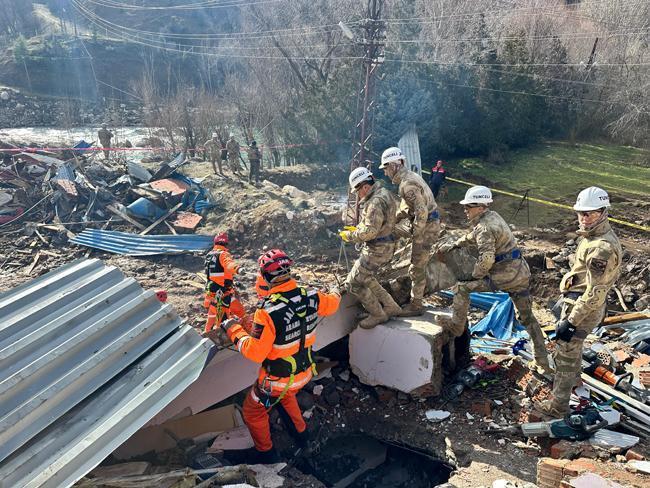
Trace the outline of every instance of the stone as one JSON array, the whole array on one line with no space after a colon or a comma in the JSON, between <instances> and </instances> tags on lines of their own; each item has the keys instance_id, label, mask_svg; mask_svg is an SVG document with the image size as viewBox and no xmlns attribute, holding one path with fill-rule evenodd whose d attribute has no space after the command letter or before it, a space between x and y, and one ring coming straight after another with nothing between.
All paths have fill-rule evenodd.
<instances>
[{"instance_id":1,"label":"stone","mask_svg":"<svg viewBox=\"0 0 650 488\"><path fill-rule=\"evenodd\" d=\"M324 395L324 398L327 403L331 406L337 406L340 402L340 397L339 393L335 390L331 392Z\"/></svg>"},{"instance_id":2,"label":"stone","mask_svg":"<svg viewBox=\"0 0 650 488\"><path fill-rule=\"evenodd\" d=\"M643 455L632 449L629 449L625 455L625 459L628 461L637 460L644 460L645 458Z\"/></svg>"},{"instance_id":3,"label":"stone","mask_svg":"<svg viewBox=\"0 0 650 488\"><path fill-rule=\"evenodd\" d=\"M638 311L643 311L649 309L650 309L650 294L646 294L642 296L634 303L634 308Z\"/></svg>"},{"instance_id":4,"label":"stone","mask_svg":"<svg viewBox=\"0 0 650 488\"><path fill-rule=\"evenodd\" d=\"M470 412L471 412L483 417L491 417L492 413L492 406L490 400L483 400L472 403L470 407Z\"/></svg>"},{"instance_id":5,"label":"stone","mask_svg":"<svg viewBox=\"0 0 650 488\"><path fill-rule=\"evenodd\" d=\"M350 334L349 345L351 370L361 382L373 386L379 385L396 389L404 393L413 394L421 393L428 396L434 396L440 394L442 386L442 349L444 340L442 328L436 323L436 315L430 307L422 316L396 319L391 320L372 329L357 328Z\"/></svg>"}]
</instances>

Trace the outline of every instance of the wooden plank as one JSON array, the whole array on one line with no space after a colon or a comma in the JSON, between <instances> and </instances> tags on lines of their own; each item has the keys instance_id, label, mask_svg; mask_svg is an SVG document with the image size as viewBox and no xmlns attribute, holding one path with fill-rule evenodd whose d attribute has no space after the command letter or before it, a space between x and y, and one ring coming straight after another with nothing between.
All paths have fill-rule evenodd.
<instances>
[{"instance_id":1,"label":"wooden plank","mask_svg":"<svg viewBox=\"0 0 650 488\"><path fill-rule=\"evenodd\" d=\"M32 263L28 269L25 274L29 276L31 274L39 260L40 260L41 254L40 250L35 256L35 257Z\"/></svg>"},{"instance_id":2,"label":"wooden plank","mask_svg":"<svg viewBox=\"0 0 650 488\"><path fill-rule=\"evenodd\" d=\"M630 313L608 317L603 320L602 323L604 325L608 325L628 322L629 321L640 320L650 318L650 315L643 313L637 312Z\"/></svg>"},{"instance_id":3,"label":"wooden plank","mask_svg":"<svg viewBox=\"0 0 650 488\"><path fill-rule=\"evenodd\" d=\"M138 229L143 230L145 229L145 226L132 218L125 213L121 211L117 208L112 205L108 205L107 208L108 210L129 222L138 228Z\"/></svg>"},{"instance_id":4,"label":"wooden plank","mask_svg":"<svg viewBox=\"0 0 650 488\"><path fill-rule=\"evenodd\" d=\"M175 212L182 206L182 202L180 202L155 221L148 227L139 234L141 235L145 235L156 227L163 221L165 220Z\"/></svg>"}]
</instances>

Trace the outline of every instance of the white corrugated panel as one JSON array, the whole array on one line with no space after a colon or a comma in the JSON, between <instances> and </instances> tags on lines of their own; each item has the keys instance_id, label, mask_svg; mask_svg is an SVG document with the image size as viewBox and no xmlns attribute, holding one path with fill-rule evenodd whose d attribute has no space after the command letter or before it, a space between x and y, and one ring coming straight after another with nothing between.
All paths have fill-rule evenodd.
<instances>
[{"instance_id":1,"label":"white corrugated panel","mask_svg":"<svg viewBox=\"0 0 650 488\"><path fill-rule=\"evenodd\" d=\"M406 132L399 141L398 146L402 151L411 170L421 175L421 160L418 135L416 129L413 127Z\"/></svg>"},{"instance_id":2,"label":"white corrugated panel","mask_svg":"<svg viewBox=\"0 0 650 488\"><path fill-rule=\"evenodd\" d=\"M69 486L95 466L195 380L204 366L211 345L188 326L184 326L171 306L159 302L152 291L145 291L133 280L98 260L79 260L64 266L0 295L0 487Z\"/></svg>"}]
</instances>

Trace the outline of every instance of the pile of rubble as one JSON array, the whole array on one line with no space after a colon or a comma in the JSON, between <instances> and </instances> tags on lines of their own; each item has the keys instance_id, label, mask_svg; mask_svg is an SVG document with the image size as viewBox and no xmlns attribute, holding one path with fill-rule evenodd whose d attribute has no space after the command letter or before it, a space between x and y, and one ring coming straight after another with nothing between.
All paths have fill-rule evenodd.
<instances>
[{"instance_id":1,"label":"pile of rubble","mask_svg":"<svg viewBox=\"0 0 650 488\"><path fill-rule=\"evenodd\" d=\"M121 230L136 229L142 236L155 229L174 234L193 232L203 219L200 214L214 206L214 198L196 181L175 172L187 161L183 152L169 162L164 162L152 173L142 165L134 162L118 162L111 160L99 160L94 153L87 157L81 150L90 146L82 141L76 146L79 150L64 151L58 154L45 154L41 152L5 152L0 170L0 223L6 226L25 222L37 222L28 227L41 239L45 240L44 234L49 230L72 238L72 233L88 226L106 228L118 226Z\"/></svg>"}]
</instances>

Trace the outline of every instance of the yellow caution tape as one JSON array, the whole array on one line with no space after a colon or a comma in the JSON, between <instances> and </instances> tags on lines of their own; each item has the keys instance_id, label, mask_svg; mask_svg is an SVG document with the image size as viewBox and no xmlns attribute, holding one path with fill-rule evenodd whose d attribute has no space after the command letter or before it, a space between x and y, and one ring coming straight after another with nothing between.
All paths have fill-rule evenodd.
<instances>
[{"instance_id":1,"label":"yellow caution tape","mask_svg":"<svg viewBox=\"0 0 650 488\"><path fill-rule=\"evenodd\" d=\"M537 198L526 196L527 199L534 202L550 206L566 209L573 211L571 206ZM633 223L610 217L609 216L609 221L622 225L634 228L643 231L650 232L650 227ZM498 189L490 188L493 193L498 193L517 198L524 198L524 195L522 195ZM463 184L469 186L474 186L477 184L454 178L446 177L447 180ZM426 170L422 170L423 173L431 173Z\"/></svg>"}]
</instances>

